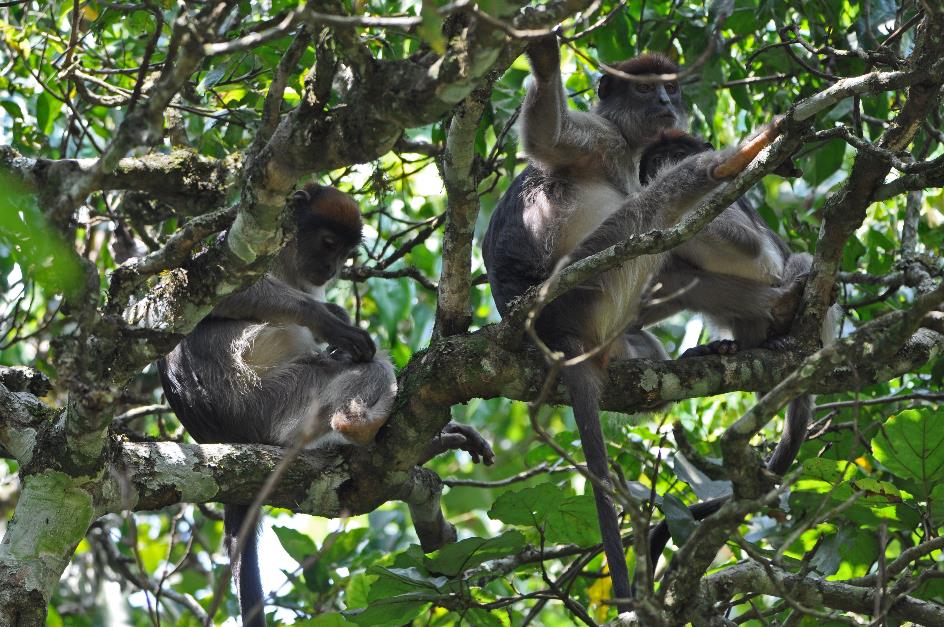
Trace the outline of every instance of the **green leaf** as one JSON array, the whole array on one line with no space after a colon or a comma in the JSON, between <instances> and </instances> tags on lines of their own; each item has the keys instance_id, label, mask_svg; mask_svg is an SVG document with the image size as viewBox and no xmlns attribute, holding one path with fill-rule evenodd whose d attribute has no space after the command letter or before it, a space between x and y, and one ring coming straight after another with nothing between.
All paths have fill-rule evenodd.
<instances>
[{"instance_id":1,"label":"green leaf","mask_svg":"<svg viewBox=\"0 0 944 627\"><path fill-rule=\"evenodd\" d=\"M341 613L329 613L327 614L322 614L313 618L301 620L296 620L293 624L294 626L311 627L344 627L353 626L357 624L349 621Z\"/></svg>"},{"instance_id":2,"label":"green leaf","mask_svg":"<svg viewBox=\"0 0 944 627\"><path fill-rule=\"evenodd\" d=\"M367 571L371 574L377 575L378 579L372 583L368 597L371 604L375 601L418 592L429 593L435 593L443 586L448 583L448 578L439 576L435 577L427 576L415 568L398 568L372 567Z\"/></svg>"},{"instance_id":3,"label":"green leaf","mask_svg":"<svg viewBox=\"0 0 944 627\"><path fill-rule=\"evenodd\" d=\"M297 562L302 563L309 557L317 552L317 548L313 540L308 536L292 528L280 526L274 526L273 530L276 534L284 550Z\"/></svg>"},{"instance_id":4,"label":"green leaf","mask_svg":"<svg viewBox=\"0 0 944 627\"><path fill-rule=\"evenodd\" d=\"M543 531L548 542L572 543L584 546L599 542L600 538L593 498L590 494L580 496L572 495L550 482L515 492L507 492L497 499L488 514L490 518L512 524L535 527Z\"/></svg>"},{"instance_id":5,"label":"green leaf","mask_svg":"<svg viewBox=\"0 0 944 627\"><path fill-rule=\"evenodd\" d=\"M820 184L840 168L842 164L846 146L845 142L838 140L834 140L827 143L815 153L814 164L815 181Z\"/></svg>"},{"instance_id":6,"label":"green leaf","mask_svg":"<svg viewBox=\"0 0 944 627\"><path fill-rule=\"evenodd\" d=\"M825 458L814 458L803 461L803 478L819 479L834 484L843 479L849 478L855 471L855 465L845 460L836 460Z\"/></svg>"},{"instance_id":7,"label":"green leaf","mask_svg":"<svg viewBox=\"0 0 944 627\"><path fill-rule=\"evenodd\" d=\"M363 610L357 612L345 613L345 617L353 623L367 627L390 627L411 624L414 619L429 606L429 602L406 599L393 599L372 604Z\"/></svg>"},{"instance_id":8,"label":"green leaf","mask_svg":"<svg viewBox=\"0 0 944 627\"><path fill-rule=\"evenodd\" d=\"M216 85L226 74L228 70L228 65L222 64L210 69L204 76L197 88L198 92L202 93Z\"/></svg>"},{"instance_id":9,"label":"green leaf","mask_svg":"<svg viewBox=\"0 0 944 627\"><path fill-rule=\"evenodd\" d=\"M434 0L423 0L421 14L422 21L417 31L422 40L430 46L436 53L441 54L445 53L446 40L442 33L442 18L439 13L439 8Z\"/></svg>"},{"instance_id":10,"label":"green leaf","mask_svg":"<svg viewBox=\"0 0 944 627\"><path fill-rule=\"evenodd\" d=\"M662 508L665 514L671 535L676 544L679 546L687 540L695 530L697 525L692 513L682 501L673 495L667 494L664 498Z\"/></svg>"},{"instance_id":11,"label":"green leaf","mask_svg":"<svg viewBox=\"0 0 944 627\"><path fill-rule=\"evenodd\" d=\"M931 416L931 411L911 409L903 411L887 421L882 430L871 442L876 459L893 473L903 478L916 480L922 488L920 496L924 501L930 496L934 487L944 479L944 431Z\"/></svg>"},{"instance_id":12,"label":"green leaf","mask_svg":"<svg viewBox=\"0 0 944 627\"><path fill-rule=\"evenodd\" d=\"M10 257L22 268L24 273L34 278L40 286L50 294L61 293L71 294L84 287L83 271L78 258L70 246L57 231L49 225L45 217L31 199L28 204L18 204L16 201L20 186L14 181L0 174L0 248L6 248Z\"/></svg>"},{"instance_id":13,"label":"green leaf","mask_svg":"<svg viewBox=\"0 0 944 627\"><path fill-rule=\"evenodd\" d=\"M430 572L439 573L453 577L462 571L471 569L486 561L511 555L525 546L525 538L519 531L508 531L495 538L468 538L456 543L445 546L425 561Z\"/></svg>"}]
</instances>

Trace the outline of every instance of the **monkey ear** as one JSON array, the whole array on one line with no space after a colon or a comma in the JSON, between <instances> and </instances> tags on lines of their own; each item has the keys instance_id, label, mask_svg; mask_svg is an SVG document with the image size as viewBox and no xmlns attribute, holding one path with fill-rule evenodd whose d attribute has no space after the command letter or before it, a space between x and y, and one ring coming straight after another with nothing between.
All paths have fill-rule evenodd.
<instances>
[{"instance_id":1,"label":"monkey ear","mask_svg":"<svg viewBox=\"0 0 944 627\"><path fill-rule=\"evenodd\" d=\"M311 201L310 195L304 190L297 190L289 197L289 203L295 210L301 209L308 205Z\"/></svg>"},{"instance_id":2,"label":"monkey ear","mask_svg":"<svg viewBox=\"0 0 944 627\"><path fill-rule=\"evenodd\" d=\"M604 74L600 79L598 85L598 96L600 99L604 99L610 96L612 92L614 77Z\"/></svg>"}]
</instances>

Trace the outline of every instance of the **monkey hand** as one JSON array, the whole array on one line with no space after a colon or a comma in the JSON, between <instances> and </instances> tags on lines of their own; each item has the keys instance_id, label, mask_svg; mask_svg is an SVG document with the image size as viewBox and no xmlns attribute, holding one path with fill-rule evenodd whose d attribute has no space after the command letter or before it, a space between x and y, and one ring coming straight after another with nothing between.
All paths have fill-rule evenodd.
<instances>
[{"instance_id":1,"label":"monkey hand","mask_svg":"<svg viewBox=\"0 0 944 627\"><path fill-rule=\"evenodd\" d=\"M558 41L556 35L552 34L534 40L528 46L526 50L532 69L532 71L536 78L543 80L548 80L560 71L560 50Z\"/></svg>"},{"instance_id":2,"label":"monkey hand","mask_svg":"<svg viewBox=\"0 0 944 627\"><path fill-rule=\"evenodd\" d=\"M733 178L743 171L763 149L770 145L780 133L777 120L765 127L755 136L741 145L732 154L726 151L722 153L723 157L722 161L716 165L711 173L712 177L717 180L723 180Z\"/></svg>"},{"instance_id":3,"label":"monkey hand","mask_svg":"<svg viewBox=\"0 0 944 627\"><path fill-rule=\"evenodd\" d=\"M470 454L474 463L484 462L486 466L494 463L494 453L490 445L480 433L472 427L451 420L430 443L418 464L422 465L437 455L450 450L463 450Z\"/></svg>"},{"instance_id":4,"label":"monkey hand","mask_svg":"<svg viewBox=\"0 0 944 627\"><path fill-rule=\"evenodd\" d=\"M357 362L370 361L374 356L376 349L374 342L367 332L333 316L326 316L312 329L315 334L336 349L348 354Z\"/></svg>"},{"instance_id":5,"label":"monkey hand","mask_svg":"<svg viewBox=\"0 0 944 627\"><path fill-rule=\"evenodd\" d=\"M333 303L329 303L327 302L323 304L328 310L332 314L339 319L347 324L350 324L350 317L347 311L342 307Z\"/></svg>"}]
</instances>

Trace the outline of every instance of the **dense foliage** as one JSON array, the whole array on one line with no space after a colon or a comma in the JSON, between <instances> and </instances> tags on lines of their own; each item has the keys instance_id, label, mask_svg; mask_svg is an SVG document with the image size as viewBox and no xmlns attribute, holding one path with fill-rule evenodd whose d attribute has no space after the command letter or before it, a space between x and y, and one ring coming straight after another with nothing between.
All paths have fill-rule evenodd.
<instances>
[{"instance_id":1,"label":"dense foliage","mask_svg":"<svg viewBox=\"0 0 944 627\"><path fill-rule=\"evenodd\" d=\"M377 0L312 3L312 13L418 19L336 22L308 16L277 32L299 8L289 1L204 3L199 10L228 5L209 41L247 43L202 56L157 114L158 135L139 133L110 165L73 199L68 172L46 180L38 169L23 177L19 156L52 160L98 159L128 130L122 122L160 92L159 74L188 54L177 25L199 9L163 0L137 2L0 2L0 145L0 281L0 364L35 367L53 381L42 402L64 411L108 378L111 365L83 380L82 347L96 333L115 343L113 352L132 355L131 340L152 343L155 358L174 345L166 336L101 331L129 300L160 293L161 282L195 256L220 244L219 234L246 205L256 175L243 167L261 154L257 138L280 120L265 112L274 81L286 80L280 106L283 121L319 92L323 112L355 107L393 110L385 128L367 126L366 136L396 135L381 151L355 138L294 177L334 184L355 196L366 214L366 243L329 298L351 310L401 369L445 335L434 329L452 189L467 189L480 201L471 245L470 333L499 321L486 281L478 243L496 203L525 162L514 131L529 72L522 39L495 27L486 70L452 102L440 91L408 84L368 102L359 88L370 64L452 55L469 24L512 23L521 2L454 3ZM263 538L264 579L272 625L566 625L614 620L591 495L584 481L550 444L533 433L528 403L496 394L452 406L452 419L475 426L494 443L497 464L477 467L464 452L444 455L427 464L448 486L441 503L461 540L429 555L419 550L407 507L393 500L364 515L326 519L268 509ZM847 374L818 376L817 417L788 484L772 502L751 504L707 572L720 624L919 624L904 602L943 609L944 433L940 428L944 338L931 326L918 332L930 358L914 359L899 343L866 364L841 351L833 366ZM692 130L718 146L731 145L778 114L848 78L871 72L909 71L918 37L944 42L943 19L933 0L738 0L707 3L684 0L604 0L561 10L562 20L534 18L518 28L547 29L561 23L563 72L572 107L587 111L594 101L600 66L652 49L679 59ZM824 215L855 193L854 163L863 157L932 163L878 180L841 249L836 297L843 310L843 336L894 312L905 312L940 283L944 217L940 88L944 75L939 62L924 79L936 95L903 147L882 148L879 138L909 111L904 87L847 96L814 118L794 159L802 174L792 179L769 175L749 192L768 224L796 250L816 251ZM202 624L225 566L219 505L212 498L151 511L98 511L48 603L48 625ZM678 452L681 432L698 457L719 460L721 433L754 404L755 394L746 391L706 397L690 393L663 412L634 415L606 412L604 425L613 460L639 500L657 496L653 519L669 518L676 548L698 528L684 506L727 490ZM164 402L153 364L134 370L106 384L97 411L115 442L190 441ZM28 517L36 505L17 510L18 472L38 473L52 453L17 459L1 426L6 455L0 462L0 513ZM118 290L115 268L165 247L185 224L210 216L189 243ZM548 405L533 412L567 455L583 458L570 409ZM673 355L709 336L698 319L678 315L656 330ZM215 625L239 614L234 594L226 587ZM768 451L778 438L779 417L752 444ZM474 157L463 172L451 140L469 143ZM722 590L725 569L762 564ZM455 131L461 116L481 109L468 138ZM894 188L890 180L925 175L925 183ZM414 88L416 115L396 108ZM814 588L820 578L847 586L832 593ZM0 556L20 546L10 526ZM844 126L863 146L823 130ZM60 472L103 480L76 465ZM191 326L207 308L180 314Z\"/></svg>"}]
</instances>

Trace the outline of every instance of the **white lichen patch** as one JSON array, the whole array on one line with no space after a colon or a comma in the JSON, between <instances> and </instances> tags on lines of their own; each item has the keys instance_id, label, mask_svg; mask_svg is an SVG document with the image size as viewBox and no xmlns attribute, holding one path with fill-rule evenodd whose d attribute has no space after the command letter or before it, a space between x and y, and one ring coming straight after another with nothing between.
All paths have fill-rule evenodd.
<instances>
[{"instance_id":1,"label":"white lichen patch","mask_svg":"<svg viewBox=\"0 0 944 627\"><path fill-rule=\"evenodd\" d=\"M496 370L492 366L488 359L482 359L479 363L479 367L481 371L485 376L492 377L496 376Z\"/></svg>"},{"instance_id":2,"label":"white lichen patch","mask_svg":"<svg viewBox=\"0 0 944 627\"><path fill-rule=\"evenodd\" d=\"M324 472L312 482L306 494L306 498L299 504L302 511L315 515L333 518L341 515L341 510L338 498L337 491L342 484L349 479L349 475L342 467L344 463L340 458L332 468L326 468Z\"/></svg>"},{"instance_id":3,"label":"white lichen patch","mask_svg":"<svg viewBox=\"0 0 944 627\"><path fill-rule=\"evenodd\" d=\"M54 589L78 542L82 539L93 519L94 513L91 494L76 486L69 476L55 470L25 477L13 520L9 524L0 547L0 563L9 560L29 567L21 570L26 579L24 589L38 589L47 595Z\"/></svg>"},{"instance_id":4,"label":"white lichen patch","mask_svg":"<svg viewBox=\"0 0 944 627\"><path fill-rule=\"evenodd\" d=\"M181 500L185 502L204 502L212 499L219 492L219 487L210 474L203 469L204 464L213 462L206 455L202 461L193 454L190 448L171 442L158 442L150 445L147 457L153 462L154 476L150 481L162 484L172 484L181 492Z\"/></svg>"},{"instance_id":5,"label":"white lichen patch","mask_svg":"<svg viewBox=\"0 0 944 627\"><path fill-rule=\"evenodd\" d=\"M27 464L32 458L33 452L36 445L36 438L37 430L28 428L14 428L9 430L7 436L7 443L10 453L23 465Z\"/></svg>"},{"instance_id":6,"label":"white lichen patch","mask_svg":"<svg viewBox=\"0 0 944 627\"><path fill-rule=\"evenodd\" d=\"M662 396L666 398L681 398L683 387L678 376L673 373L666 373L662 378Z\"/></svg>"},{"instance_id":7,"label":"white lichen patch","mask_svg":"<svg viewBox=\"0 0 944 627\"><path fill-rule=\"evenodd\" d=\"M656 390L659 384L659 377L655 371L647 368L642 374L639 381L639 385L644 391L649 392Z\"/></svg>"}]
</instances>

